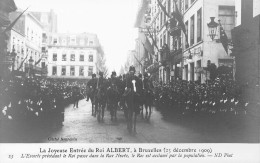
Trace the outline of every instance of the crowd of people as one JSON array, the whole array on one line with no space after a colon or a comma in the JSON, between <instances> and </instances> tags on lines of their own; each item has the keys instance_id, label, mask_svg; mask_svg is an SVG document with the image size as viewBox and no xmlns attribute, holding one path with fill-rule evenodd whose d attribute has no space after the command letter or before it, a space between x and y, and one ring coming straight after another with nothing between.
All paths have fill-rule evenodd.
<instances>
[{"instance_id":1,"label":"crowd of people","mask_svg":"<svg viewBox=\"0 0 260 163\"><path fill-rule=\"evenodd\" d=\"M204 115L208 116L213 115L221 115L218 117L225 117L247 115L250 104L249 100L245 98L242 94L243 88L231 79L224 76L219 76L213 81L208 81L205 83L194 82L190 82L183 80L178 80L174 81L169 84L161 85L157 85L155 91L155 99L157 104L159 104L158 107L166 112L172 112L178 115L189 115L193 116L200 115Z\"/></svg>"},{"instance_id":2,"label":"crowd of people","mask_svg":"<svg viewBox=\"0 0 260 163\"><path fill-rule=\"evenodd\" d=\"M77 97L78 100L84 96L73 97L73 93L74 87L81 88L82 94L86 90L84 84L80 85L74 82L68 82L60 80L48 79L31 77L29 78L13 78L9 80L0 80L0 106L1 110L0 117L0 125L7 125L11 123L17 123L20 125L35 127L43 126L46 127L55 128L59 127L63 125L64 117L64 110L67 105L74 102Z\"/></svg>"},{"instance_id":3,"label":"crowd of people","mask_svg":"<svg viewBox=\"0 0 260 163\"><path fill-rule=\"evenodd\" d=\"M150 108L149 119L151 115L151 105L153 105L158 109L165 113L172 112L176 115L196 115L200 114L209 115L246 115L250 104L249 101L245 100L242 95L242 88L231 79L220 76L213 81L207 81L206 83L190 82L183 80L175 80L167 84L156 84L150 77L147 73L143 74L135 75L129 80L129 73L124 75L117 76L113 71L111 75L107 80L101 72L98 78L94 73L91 80L85 83L69 82L65 80L60 80L41 78L14 78L10 80L0 80L0 106L1 110L0 117L0 124L14 120L25 125L32 124L36 126L42 125L52 127L58 127L63 125L64 117L64 110L67 104L74 104L73 107L78 108L79 100L86 97L87 101L90 99L94 107L94 110L92 105L92 115L95 116L97 110L98 104L94 97L95 95L99 101L103 101L101 118L103 119L105 108L109 110L111 115L111 119L116 119L116 113L117 109L124 106L128 90L131 89L138 95L134 102L138 102L139 108L134 111L138 114L142 112L144 108Z\"/></svg>"}]
</instances>

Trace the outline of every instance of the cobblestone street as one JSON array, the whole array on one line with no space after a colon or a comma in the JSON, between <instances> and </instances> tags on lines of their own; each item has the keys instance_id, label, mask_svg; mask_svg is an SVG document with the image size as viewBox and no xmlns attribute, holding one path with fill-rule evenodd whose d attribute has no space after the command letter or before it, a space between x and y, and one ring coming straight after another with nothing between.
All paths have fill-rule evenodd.
<instances>
[{"instance_id":1,"label":"cobblestone street","mask_svg":"<svg viewBox=\"0 0 260 163\"><path fill-rule=\"evenodd\" d=\"M213 128L208 129L203 126L192 125L188 123L183 124L166 121L159 111L157 111L154 107L150 122L148 122L139 115L137 122L137 134L133 135L129 134L126 128L126 121L123 114L123 111L118 111L118 122L111 122L109 112L105 111L104 123L98 123L96 118L91 115L91 103L81 99L78 109L74 109L71 104L66 110L64 126L60 130L56 131L49 136L44 138L42 142L58 143L62 142L81 143L211 143L223 143L228 142L230 143L249 142L247 143L260 141L257 137L259 129L251 123L240 127L242 128L231 129L223 127L222 129L217 131Z\"/></svg>"}]
</instances>

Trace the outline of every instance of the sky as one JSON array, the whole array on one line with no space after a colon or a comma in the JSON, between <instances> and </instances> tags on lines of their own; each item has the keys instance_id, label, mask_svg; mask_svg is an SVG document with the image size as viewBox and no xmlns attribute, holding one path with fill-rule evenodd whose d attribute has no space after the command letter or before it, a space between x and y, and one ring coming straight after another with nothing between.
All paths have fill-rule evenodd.
<instances>
[{"instance_id":1,"label":"sky","mask_svg":"<svg viewBox=\"0 0 260 163\"><path fill-rule=\"evenodd\" d=\"M74 33L79 33L83 32L92 33L96 33L99 39L102 46L103 46L106 59L106 64L110 72L115 70L115 71L119 72L121 65L124 65L127 55L127 51L135 49L135 40L137 37L137 30L134 26L136 19L137 12L139 3L140 0L14 0L18 8L25 9L29 6L29 11L50 11L52 8L58 16L58 32L61 33L67 32Z\"/></svg>"}]
</instances>

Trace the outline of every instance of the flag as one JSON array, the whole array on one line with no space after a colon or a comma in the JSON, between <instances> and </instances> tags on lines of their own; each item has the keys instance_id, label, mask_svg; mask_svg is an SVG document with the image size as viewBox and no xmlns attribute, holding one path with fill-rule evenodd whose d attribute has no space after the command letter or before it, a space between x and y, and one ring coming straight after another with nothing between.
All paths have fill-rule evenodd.
<instances>
[{"instance_id":1,"label":"flag","mask_svg":"<svg viewBox=\"0 0 260 163\"><path fill-rule=\"evenodd\" d=\"M145 50L147 51L148 55L147 54L146 58L147 56L150 61L152 57L151 55L152 55L147 48L148 48L142 41L142 44ZM150 45L151 47L151 44Z\"/></svg>"},{"instance_id":2,"label":"flag","mask_svg":"<svg viewBox=\"0 0 260 163\"><path fill-rule=\"evenodd\" d=\"M220 22L219 21L220 29L220 41L222 44L227 54L228 54L228 38L225 32L223 27L222 26Z\"/></svg>"},{"instance_id":3,"label":"flag","mask_svg":"<svg viewBox=\"0 0 260 163\"><path fill-rule=\"evenodd\" d=\"M13 27L23 14L29 7L26 9L14 20L3 32L6 32L12 29Z\"/></svg>"},{"instance_id":4,"label":"flag","mask_svg":"<svg viewBox=\"0 0 260 163\"><path fill-rule=\"evenodd\" d=\"M43 54L40 59L35 63L35 67L38 63L39 64L43 57Z\"/></svg>"},{"instance_id":5,"label":"flag","mask_svg":"<svg viewBox=\"0 0 260 163\"><path fill-rule=\"evenodd\" d=\"M28 52L25 58L24 58L20 65L18 69L17 68L18 71L22 68L23 64L28 56Z\"/></svg>"},{"instance_id":6,"label":"flag","mask_svg":"<svg viewBox=\"0 0 260 163\"><path fill-rule=\"evenodd\" d=\"M144 45L144 46L147 50L149 53L153 55L154 54L154 50L148 38L146 37L148 36L145 36L146 38Z\"/></svg>"},{"instance_id":7,"label":"flag","mask_svg":"<svg viewBox=\"0 0 260 163\"><path fill-rule=\"evenodd\" d=\"M176 9L176 10L172 12L174 13L172 13L175 18L178 22L181 27L182 30L185 35L186 39L187 37L185 25L183 21L183 17L179 10L177 6L176 1L174 1Z\"/></svg>"},{"instance_id":8,"label":"flag","mask_svg":"<svg viewBox=\"0 0 260 163\"><path fill-rule=\"evenodd\" d=\"M149 28L147 28L148 33L150 37L152 40L153 44L156 48L159 52L159 49L151 33L150 32Z\"/></svg>"},{"instance_id":9,"label":"flag","mask_svg":"<svg viewBox=\"0 0 260 163\"><path fill-rule=\"evenodd\" d=\"M166 16L167 14L167 17L171 18L170 17L170 16L167 12L165 7L161 4L160 0L157 0L158 4Z\"/></svg>"},{"instance_id":10,"label":"flag","mask_svg":"<svg viewBox=\"0 0 260 163\"><path fill-rule=\"evenodd\" d=\"M141 60L140 62L135 55L133 55L137 62L142 66Z\"/></svg>"}]
</instances>

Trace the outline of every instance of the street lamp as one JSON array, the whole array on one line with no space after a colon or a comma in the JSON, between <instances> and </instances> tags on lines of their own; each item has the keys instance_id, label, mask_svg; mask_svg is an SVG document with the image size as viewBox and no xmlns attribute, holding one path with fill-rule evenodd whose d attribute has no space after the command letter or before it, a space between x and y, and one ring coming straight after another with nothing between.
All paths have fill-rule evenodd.
<instances>
[{"instance_id":1,"label":"street lamp","mask_svg":"<svg viewBox=\"0 0 260 163\"><path fill-rule=\"evenodd\" d=\"M29 63L29 76L30 78L31 70L33 65L34 59L33 61L32 56L30 56Z\"/></svg>"},{"instance_id":2,"label":"street lamp","mask_svg":"<svg viewBox=\"0 0 260 163\"><path fill-rule=\"evenodd\" d=\"M215 17L210 17L211 20L210 23L207 24L209 31L209 35L212 40L213 41L216 35L217 28L219 24L214 21Z\"/></svg>"}]
</instances>

